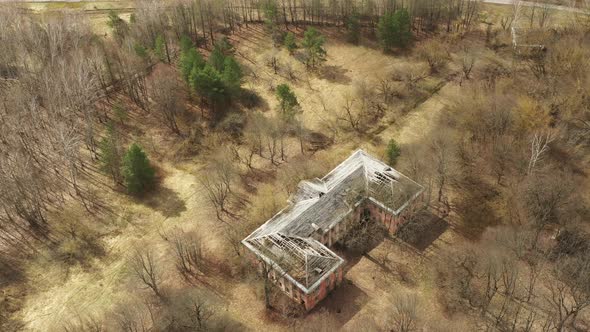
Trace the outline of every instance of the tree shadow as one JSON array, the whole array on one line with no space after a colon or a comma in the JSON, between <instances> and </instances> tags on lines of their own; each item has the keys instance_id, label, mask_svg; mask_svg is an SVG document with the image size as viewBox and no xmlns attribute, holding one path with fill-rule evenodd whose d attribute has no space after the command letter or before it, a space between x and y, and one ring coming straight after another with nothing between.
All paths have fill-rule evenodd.
<instances>
[{"instance_id":1,"label":"tree shadow","mask_svg":"<svg viewBox=\"0 0 590 332\"><path fill-rule=\"evenodd\" d=\"M249 110L253 110L257 109L263 112L270 110L270 107L267 101L259 95L256 91L248 89L242 89L240 96L239 103L240 105Z\"/></svg>"},{"instance_id":2,"label":"tree shadow","mask_svg":"<svg viewBox=\"0 0 590 332\"><path fill-rule=\"evenodd\" d=\"M396 236L403 241L418 250L423 251L427 248L449 228L449 224L443 219L428 210L424 210L419 212L415 218L401 227L397 232Z\"/></svg>"},{"instance_id":3,"label":"tree shadow","mask_svg":"<svg viewBox=\"0 0 590 332\"><path fill-rule=\"evenodd\" d=\"M309 315L319 314L325 312L327 312L335 317L338 323L339 327L343 326L359 312L365 305L369 299L368 295L351 281L345 278L340 285L333 290L315 307L310 311Z\"/></svg>"},{"instance_id":4,"label":"tree shadow","mask_svg":"<svg viewBox=\"0 0 590 332\"><path fill-rule=\"evenodd\" d=\"M494 205L494 200L498 197L499 193L492 185L473 176L468 176L459 183L458 198L453 209L460 218L461 222L456 224L456 230L459 234L472 241L477 241L488 227L492 227L500 224L500 219L497 214L497 211Z\"/></svg>"},{"instance_id":5,"label":"tree shadow","mask_svg":"<svg viewBox=\"0 0 590 332\"><path fill-rule=\"evenodd\" d=\"M321 66L318 72L319 77L332 83L346 84L350 84L352 82L351 78L347 74L348 70L341 67L343 66L330 65Z\"/></svg>"},{"instance_id":6,"label":"tree shadow","mask_svg":"<svg viewBox=\"0 0 590 332\"><path fill-rule=\"evenodd\" d=\"M180 216L182 212L186 211L186 205L184 201L179 197L178 193L168 188L164 187L160 187L154 194L143 200L143 203L147 206L153 209L158 211L167 218L172 217L176 217Z\"/></svg>"}]
</instances>

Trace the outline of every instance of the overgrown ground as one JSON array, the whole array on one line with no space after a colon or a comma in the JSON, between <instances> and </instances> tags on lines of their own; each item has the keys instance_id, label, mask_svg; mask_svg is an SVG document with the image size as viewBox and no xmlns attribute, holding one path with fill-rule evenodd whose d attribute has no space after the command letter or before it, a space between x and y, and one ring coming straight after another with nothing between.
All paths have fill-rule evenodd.
<instances>
[{"instance_id":1,"label":"overgrown ground","mask_svg":"<svg viewBox=\"0 0 590 332\"><path fill-rule=\"evenodd\" d=\"M207 176L206 165L223 147L204 149L197 156L179 161L174 154L177 140L141 111L133 108L125 128L125 141L140 141L158 167L160 183L156 192L143 199L132 199L118 191L111 192L109 179L101 178L99 197L110 208L97 217L88 216L78 207L64 212L77 218L92 218L101 230L100 243L103 252L81 264L65 265L55 264L55 256L39 257L26 268L27 294L21 309L13 317L23 322L27 331L60 331L67 322L94 317L105 317L122 306L139 305L141 294L149 292L140 288L128 269L128 263L137 248L150 248L155 252L167 289L181 289L190 284L177 273L171 253L170 236L175 230L194 231L200 235L209 264L203 275L190 283L212 291L221 303L218 314L228 315L232 330L281 330L323 318L326 310L344 331L387 329L392 308L391 296L403 290L415 292L420 298L420 315L428 328L476 330L479 317L474 313L449 315L438 301L442 291L436 283L436 266L442 252L449 253L469 242L461 231L461 220L452 213L446 220L447 224L422 251L397 238L386 239L352 266L343 285L307 316L296 319L269 314L264 306L260 284L252 273L242 273L247 265L241 258L234 258L224 231L225 225L218 221L199 180ZM436 128L446 108L454 104L462 92L459 49L451 49L451 64L438 73L419 80L414 88L421 93L389 103L383 117L361 135L347 127L340 118L348 94L352 94L355 87L365 84L376 85L381 78L411 68L420 74L426 65L411 53L383 54L371 40L356 46L345 43L337 30L326 29L328 61L317 72L310 72L285 50L273 51L269 36L260 25L253 25L230 37L237 50L238 58L249 74L243 87L256 93L263 101L254 109L239 112L262 111L268 118L278 113L274 87L287 81L293 88L301 105L303 122L310 130L332 136L329 129L337 126L341 129L333 134L333 144L313 154L306 152L304 165L320 165L315 171L319 175L342 160L352 151L360 147L383 159L386 143L393 138L404 148L424 142ZM250 202L272 198L256 206L269 216L281 208L287 195L281 182L289 167L297 167L301 158L297 141L289 139L286 160L274 165L262 158L255 159L255 167L265 172L241 178L239 191L248 193ZM447 41L465 43L479 52L473 75L479 75L490 58L510 63L509 51L493 53L481 44L482 34ZM276 53L280 66L277 75L267 63L269 55ZM260 224L264 219L242 224L247 232ZM403 153L399 164L403 172L407 166ZM499 36L500 44L507 44L506 34ZM294 78L289 78L285 68L290 67ZM115 101L104 101L108 110ZM115 100L126 102L125 98L116 95ZM198 116L200 110L193 108L194 116ZM300 38L302 31L293 29Z\"/></svg>"},{"instance_id":2,"label":"overgrown ground","mask_svg":"<svg viewBox=\"0 0 590 332\"><path fill-rule=\"evenodd\" d=\"M120 193L99 194L112 209L99 218L106 230L101 237L105 254L84 266L66 268L40 256L27 270L28 283L31 287L23 307L16 317L22 320L28 330L60 330L65 322L86 317L101 317L144 290L139 289L126 266L136 247L150 247L156 252L164 274L165 283L169 288L182 287L184 281L177 276L166 237L175 229L194 230L201 234L208 258L215 263L211 269L224 269L227 262L227 244L215 215L198 180L203 166L212 152L207 152L188 161L175 162L167 152L167 132L150 128L150 122L140 125L141 121L128 121L135 125L127 129L127 140L138 140L157 161L161 183L157 193L146 200L133 200ZM354 82L373 79L400 65L415 65L418 61L410 57L386 55L371 46L353 46L330 38L327 45L328 59L321 73L307 73L302 65L281 51L281 61L291 63L296 70L298 79L292 83L302 106L305 122L312 129L321 131L332 114L322 106L334 111L342 107L342 96ZM387 240L355 265L348 275L346 283L351 283L360 295L359 304L352 298L338 305L338 310L348 314L336 314L342 326L353 329L369 317L374 317L379 326L380 317L386 317L388 309L386 292L400 287L418 289L426 297L435 296L426 266L427 257ZM383 145L374 143L394 138L403 144L409 143L427 133L457 83L451 84L403 116L386 117L373 137L361 137L347 132L337 139L333 146L312 156L308 162L335 165L354 149L361 147L378 156L383 156ZM212 271L200 282L212 290L223 300L224 308L237 325L248 330L272 329L281 330L294 322L267 318L259 289L247 278L243 280ZM276 111L276 102L271 87L287 80L264 65L265 50L270 48L270 39L260 27L253 27L231 37L243 62L258 74L256 78L248 77L245 87L256 91L268 105L262 110L269 116ZM284 165L275 167L264 161L259 161L261 167L269 167L274 172L289 164L290 156ZM372 257L380 257L384 251L388 251L386 264L394 264L387 267ZM409 283L399 278L399 266L408 272ZM445 233L439 245L449 245L448 240L456 237ZM293 141L288 153L295 157L299 149ZM129 117L138 119L146 115L135 109ZM436 317L442 315L437 306L427 308ZM315 310L306 320L312 320L323 310ZM277 185L271 176L270 185Z\"/></svg>"}]
</instances>

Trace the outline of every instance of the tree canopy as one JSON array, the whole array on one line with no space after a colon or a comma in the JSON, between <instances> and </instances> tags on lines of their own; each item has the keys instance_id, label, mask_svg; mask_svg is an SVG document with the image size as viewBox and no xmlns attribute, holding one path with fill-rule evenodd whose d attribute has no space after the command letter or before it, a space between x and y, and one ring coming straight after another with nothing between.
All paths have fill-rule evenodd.
<instances>
[{"instance_id":1,"label":"tree canopy","mask_svg":"<svg viewBox=\"0 0 590 332\"><path fill-rule=\"evenodd\" d=\"M279 102L280 108L284 116L290 117L295 109L299 104L296 96L287 84L281 84L276 87L276 95Z\"/></svg>"},{"instance_id":2,"label":"tree canopy","mask_svg":"<svg viewBox=\"0 0 590 332\"><path fill-rule=\"evenodd\" d=\"M400 9L393 13L387 13L380 18L377 29L377 34L382 47L383 47L384 51L388 51L395 47L404 48L408 46L412 39L411 24L410 15L406 9Z\"/></svg>"},{"instance_id":3,"label":"tree canopy","mask_svg":"<svg viewBox=\"0 0 590 332\"><path fill-rule=\"evenodd\" d=\"M180 58L179 65L183 79L188 82L190 77L191 73L195 68L200 70L205 66L206 62L201 55L195 48L189 47L188 49L182 50Z\"/></svg>"},{"instance_id":4,"label":"tree canopy","mask_svg":"<svg viewBox=\"0 0 590 332\"><path fill-rule=\"evenodd\" d=\"M122 167L125 184L129 192L133 194L140 194L151 188L154 183L155 172L151 165L147 156L141 147L135 143L133 143L128 150L123 160L123 167Z\"/></svg>"},{"instance_id":5,"label":"tree canopy","mask_svg":"<svg viewBox=\"0 0 590 332\"><path fill-rule=\"evenodd\" d=\"M400 155L401 154L401 150L397 143L394 139L391 139L387 145L386 154L388 162L389 165L394 166L396 165L397 159Z\"/></svg>"},{"instance_id":6,"label":"tree canopy","mask_svg":"<svg viewBox=\"0 0 590 332\"><path fill-rule=\"evenodd\" d=\"M326 57L327 53L324 47L325 39L318 31L317 29L311 27L306 30L304 34L304 38L302 44L306 51L306 66L314 68L322 62L326 61Z\"/></svg>"},{"instance_id":7,"label":"tree canopy","mask_svg":"<svg viewBox=\"0 0 590 332\"><path fill-rule=\"evenodd\" d=\"M293 33L289 32L290 33L287 33L285 37L284 44L285 48L287 49L290 54L294 54L293 53L297 47L295 35Z\"/></svg>"}]
</instances>

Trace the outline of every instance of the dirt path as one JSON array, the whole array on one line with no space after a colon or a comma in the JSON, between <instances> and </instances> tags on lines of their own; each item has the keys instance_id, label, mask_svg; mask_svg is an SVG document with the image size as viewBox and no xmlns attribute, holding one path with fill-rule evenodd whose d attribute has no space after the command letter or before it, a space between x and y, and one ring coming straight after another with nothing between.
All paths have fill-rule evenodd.
<instances>
[{"instance_id":1,"label":"dirt path","mask_svg":"<svg viewBox=\"0 0 590 332\"><path fill-rule=\"evenodd\" d=\"M384 143L393 137L399 144L408 145L420 141L425 137L429 137L431 131L439 120L442 110L449 105L453 97L457 95L458 86L453 83L448 83L430 98L411 111L405 116L401 120L399 124L389 126L378 135Z\"/></svg>"}]
</instances>

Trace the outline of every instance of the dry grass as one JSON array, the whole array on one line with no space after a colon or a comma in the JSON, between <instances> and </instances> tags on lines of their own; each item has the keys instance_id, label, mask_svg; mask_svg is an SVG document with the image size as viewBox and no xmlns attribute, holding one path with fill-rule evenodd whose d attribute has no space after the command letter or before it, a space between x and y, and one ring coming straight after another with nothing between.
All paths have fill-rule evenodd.
<instances>
[{"instance_id":1,"label":"dry grass","mask_svg":"<svg viewBox=\"0 0 590 332\"><path fill-rule=\"evenodd\" d=\"M108 315L116 306L138 296L140 291L127 270L126 264L136 246L152 247L164 272L165 286L172 288L184 287L183 281L174 268L169 247L164 235L176 228L208 234L203 237L207 254L222 265L232 261L226 258L228 247L221 228L198 180L206 163L205 155L183 162L171 162L167 148L173 143L166 131L155 129L150 119L141 130L130 130L132 139L141 142L151 156L157 160L164 176L159 190L145 201L133 200L119 193L105 193L103 199L113 207L114 217L109 222L117 230L102 237L106 253L104 258L93 261L88 268L72 268L65 270L42 257L29 267L27 274L33 287L20 314L28 330L37 331L60 330L66 321L79 317ZM462 240L448 231L424 254L420 255L394 242L386 241L369 254L378 262L383 257L387 259L386 269L372 259L364 258L348 273L348 278L359 290L359 304L348 304L347 315L342 315L341 324L350 329L367 320L385 323L390 307L386 295L399 288L417 292L424 303L424 317L442 317L441 309L437 303L429 262L439 249ZM290 63L297 74L297 80L290 82L302 105L304 121L312 129L323 130L330 115L323 106L330 109L337 109L343 106L342 95L354 82L364 80L373 81L401 66L418 64L412 57L384 55L381 51L363 46L357 47L336 42L328 42L327 48L329 56L323 73L308 73L303 66L283 51L279 55L281 63ZM442 110L459 88L452 82L434 96L394 122L383 120L377 137L363 137L345 132L338 137L335 144L328 149L307 157L310 163L319 163L329 169L349 155L351 151L360 147L380 157L384 156L385 142L393 137L403 144L410 144L424 136L436 122ZM232 277L226 273L212 273L203 282L222 299L228 314L245 330L285 330L285 321L265 321L265 309L259 293L249 280ZM268 104L258 109L269 116L276 112L277 104L271 87L289 80L264 65L264 50L268 50L270 39L258 27L232 37L242 63L247 64L257 75L248 77L245 87L256 92ZM267 160L258 159L255 166L271 173L264 181L270 186L281 187L277 182L279 170L300 154L297 142L290 139L287 149L287 163L276 167ZM314 311L306 319L311 319L321 313Z\"/></svg>"}]
</instances>

